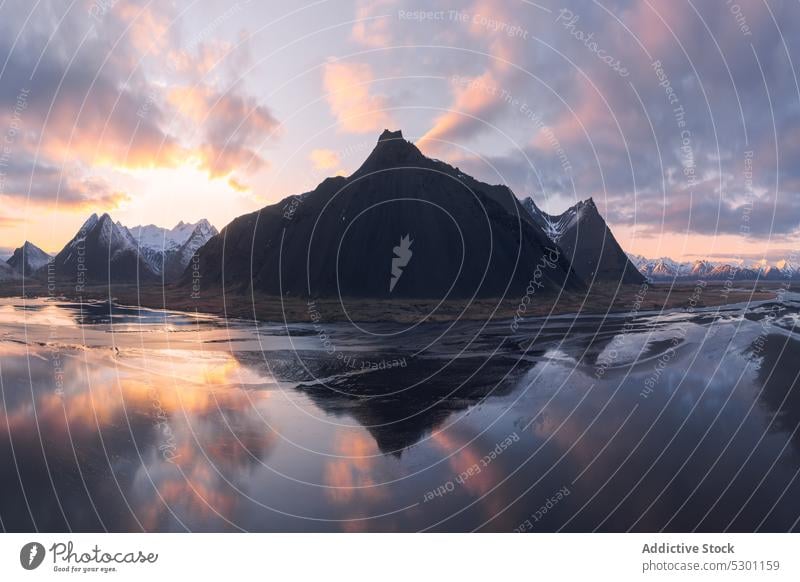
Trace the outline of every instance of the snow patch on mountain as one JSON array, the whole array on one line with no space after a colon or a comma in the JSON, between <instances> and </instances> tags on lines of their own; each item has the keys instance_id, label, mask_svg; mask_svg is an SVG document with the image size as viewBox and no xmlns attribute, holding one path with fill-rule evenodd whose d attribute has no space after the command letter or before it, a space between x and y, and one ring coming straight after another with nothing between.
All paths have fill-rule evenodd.
<instances>
[{"instance_id":1,"label":"snow patch on mountain","mask_svg":"<svg viewBox=\"0 0 800 582\"><path fill-rule=\"evenodd\" d=\"M181 221L171 229L156 226L152 224L135 226L129 229L130 233L141 247L162 251L176 250L186 244L192 237L209 238L218 232L205 218L195 223L188 223Z\"/></svg>"},{"instance_id":2,"label":"snow patch on mountain","mask_svg":"<svg viewBox=\"0 0 800 582\"><path fill-rule=\"evenodd\" d=\"M206 219L193 223L180 222L171 229L150 225L128 228L118 221L116 222L105 212L101 217L94 213L87 219L73 238L57 256L58 268L71 274L76 269L75 262L78 256L93 256L93 275L102 280L102 273L112 267L118 269L114 276L133 280L137 273L143 273L169 280L176 278L182 273L195 252L218 232Z\"/></svg>"}]
</instances>

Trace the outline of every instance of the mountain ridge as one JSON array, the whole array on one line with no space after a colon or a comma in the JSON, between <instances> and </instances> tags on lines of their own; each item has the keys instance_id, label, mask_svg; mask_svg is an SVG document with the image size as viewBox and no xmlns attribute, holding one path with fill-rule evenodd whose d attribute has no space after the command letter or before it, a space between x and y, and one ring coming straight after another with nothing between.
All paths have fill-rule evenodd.
<instances>
[{"instance_id":1,"label":"mountain ridge","mask_svg":"<svg viewBox=\"0 0 800 582\"><path fill-rule=\"evenodd\" d=\"M53 258L47 253L34 244L29 241L25 241L23 245L14 250L13 254L6 262L15 272L23 276L32 274L44 266Z\"/></svg>"},{"instance_id":2,"label":"mountain ridge","mask_svg":"<svg viewBox=\"0 0 800 582\"><path fill-rule=\"evenodd\" d=\"M134 227L137 237L119 221L114 221L108 213L92 213L73 237L53 259L56 280L80 283L92 283L111 282L115 283L169 281L179 277L198 248L218 232L205 218L195 223L180 222L172 230L152 225Z\"/></svg>"},{"instance_id":3,"label":"mountain ridge","mask_svg":"<svg viewBox=\"0 0 800 582\"><path fill-rule=\"evenodd\" d=\"M748 262L744 260L732 262L697 259L693 261L679 261L666 257L650 259L640 255L629 253L630 260L643 275L652 281L687 281L696 279L715 280L739 280L743 281L758 280L772 281L800 279L800 268L787 259L783 259L776 261L772 264L765 260Z\"/></svg>"},{"instance_id":4,"label":"mountain ridge","mask_svg":"<svg viewBox=\"0 0 800 582\"><path fill-rule=\"evenodd\" d=\"M586 283L599 282L630 284L640 284L645 280L621 247L591 198L579 202L557 215L548 214L538 207L531 196L523 200L522 205L550 239L561 248L576 272Z\"/></svg>"},{"instance_id":5,"label":"mountain ridge","mask_svg":"<svg viewBox=\"0 0 800 582\"><path fill-rule=\"evenodd\" d=\"M444 162L425 157L414 144L405 140L400 131L385 131L379 136L375 148L351 176L326 178L314 189L236 218L198 252L198 268L206 283L241 290L253 289L271 295L386 298L391 297L439 298L523 294L536 265L552 243L531 218L508 187L484 184ZM582 287L582 283L561 256L543 275L542 288L548 292ZM394 250L407 235L412 241L412 255L395 287L390 286ZM187 270L181 280L185 285L190 283L191 275Z\"/></svg>"}]
</instances>

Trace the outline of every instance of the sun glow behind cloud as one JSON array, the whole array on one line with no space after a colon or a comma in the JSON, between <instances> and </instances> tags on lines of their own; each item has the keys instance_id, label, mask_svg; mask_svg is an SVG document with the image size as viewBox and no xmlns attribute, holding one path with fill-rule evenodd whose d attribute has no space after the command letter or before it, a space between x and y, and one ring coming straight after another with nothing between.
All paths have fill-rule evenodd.
<instances>
[{"instance_id":1,"label":"sun glow behind cloud","mask_svg":"<svg viewBox=\"0 0 800 582\"><path fill-rule=\"evenodd\" d=\"M207 172L197 164L189 163L177 168L169 168L129 170L125 179L130 184L130 188L140 193L136 205L131 205L117 213L124 224L142 224L155 223L169 228L181 220L192 222L212 215L215 226L221 228L235 217L252 210L254 202L244 185L235 187L226 179L209 180ZM151 209L157 206L161 209L154 217Z\"/></svg>"}]
</instances>

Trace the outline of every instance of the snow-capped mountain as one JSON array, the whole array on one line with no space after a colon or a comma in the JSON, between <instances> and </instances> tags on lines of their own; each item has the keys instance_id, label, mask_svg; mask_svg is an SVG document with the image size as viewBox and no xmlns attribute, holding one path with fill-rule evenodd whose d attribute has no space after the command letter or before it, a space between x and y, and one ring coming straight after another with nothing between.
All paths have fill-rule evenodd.
<instances>
[{"instance_id":1,"label":"snow-capped mountain","mask_svg":"<svg viewBox=\"0 0 800 582\"><path fill-rule=\"evenodd\" d=\"M136 236L126 227L119 222L114 222L108 214L99 215L93 214L54 259L56 275L59 280L93 282L142 282L154 280L170 280L180 275L197 249L216 233L216 229L204 219L195 224L179 223L174 229L163 229L152 225L135 227Z\"/></svg>"},{"instance_id":2,"label":"snow-capped mountain","mask_svg":"<svg viewBox=\"0 0 800 582\"><path fill-rule=\"evenodd\" d=\"M201 247L212 237L218 233L217 229L204 218L195 223L186 223L182 221L171 229L162 228L154 225L136 226L129 230L139 247L139 252L152 267L157 274L163 275L165 279L171 280L180 276L197 250Z\"/></svg>"},{"instance_id":3,"label":"snow-capped mountain","mask_svg":"<svg viewBox=\"0 0 800 582\"><path fill-rule=\"evenodd\" d=\"M694 265L693 263L683 262L679 262L667 257L663 257L655 259L650 259L640 255L629 255L629 257L638 270L645 276L649 278L672 278L685 276L690 272Z\"/></svg>"},{"instance_id":4,"label":"snow-capped mountain","mask_svg":"<svg viewBox=\"0 0 800 582\"><path fill-rule=\"evenodd\" d=\"M629 254L629 258L641 273L649 279L654 281L677 280L693 280L702 279L710 281L719 280L755 280L780 281L800 278L800 270L788 260L783 259L771 264L765 260L753 262L738 261L733 263L704 260L681 262L665 257L658 259L649 259L640 255Z\"/></svg>"},{"instance_id":5,"label":"snow-capped mountain","mask_svg":"<svg viewBox=\"0 0 800 582\"><path fill-rule=\"evenodd\" d=\"M75 235L56 256L54 260L55 273L58 280L80 283L95 282L130 282L156 280L157 274L147 261L139 254L136 241L128 230L118 222L114 222L108 214L98 215L93 213Z\"/></svg>"},{"instance_id":6,"label":"snow-capped mountain","mask_svg":"<svg viewBox=\"0 0 800 582\"><path fill-rule=\"evenodd\" d=\"M187 238L176 250L175 255L176 259L174 261L181 267L178 276L184 270L191 260L194 255L209 239L218 234L218 230L204 219L196 224Z\"/></svg>"},{"instance_id":7,"label":"snow-capped mountain","mask_svg":"<svg viewBox=\"0 0 800 582\"><path fill-rule=\"evenodd\" d=\"M679 276L684 276L686 271L686 265L679 264L670 260L660 259L655 262L650 270L650 276L659 278L663 278Z\"/></svg>"},{"instance_id":8,"label":"snow-capped mountain","mask_svg":"<svg viewBox=\"0 0 800 582\"><path fill-rule=\"evenodd\" d=\"M208 239L218 232L205 218L195 223L187 223L180 221L173 229L168 229L151 224L144 226L136 226L128 229L140 245L144 247L159 250L174 250L184 245L190 237L207 232Z\"/></svg>"},{"instance_id":9,"label":"snow-capped mountain","mask_svg":"<svg viewBox=\"0 0 800 582\"><path fill-rule=\"evenodd\" d=\"M592 201L581 201L573 207L568 208L565 212L560 215L550 215L539 209L531 197L527 197L522 203L534 219L534 220L544 231L553 242L558 243L564 234L571 228L587 213L588 209L587 203Z\"/></svg>"},{"instance_id":10,"label":"snow-capped mountain","mask_svg":"<svg viewBox=\"0 0 800 582\"><path fill-rule=\"evenodd\" d=\"M690 270L690 275L694 277L701 278L705 276L714 269L714 265L707 261L703 260L696 260L692 266Z\"/></svg>"},{"instance_id":11,"label":"snow-capped mountain","mask_svg":"<svg viewBox=\"0 0 800 582\"><path fill-rule=\"evenodd\" d=\"M11 257L7 260L7 264L15 271L26 276L30 275L48 263L52 257L41 249L27 240L23 245L15 250Z\"/></svg>"},{"instance_id":12,"label":"snow-capped mountain","mask_svg":"<svg viewBox=\"0 0 800 582\"><path fill-rule=\"evenodd\" d=\"M521 204L529 212L534 221L556 245L560 247L565 258L572 263L572 268L585 282L598 281L630 283L640 283L644 280L636 267L624 252L598 210L592 198L579 202L559 215L550 215L539 208L529 196Z\"/></svg>"}]
</instances>

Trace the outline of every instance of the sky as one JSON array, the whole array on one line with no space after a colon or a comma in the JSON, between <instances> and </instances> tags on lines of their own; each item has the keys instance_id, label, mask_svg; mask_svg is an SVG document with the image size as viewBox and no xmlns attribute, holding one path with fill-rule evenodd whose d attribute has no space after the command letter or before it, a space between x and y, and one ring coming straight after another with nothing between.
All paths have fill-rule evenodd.
<instances>
[{"instance_id":1,"label":"sky","mask_svg":"<svg viewBox=\"0 0 800 582\"><path fill-rule=\"evenodd\" d=\"M206 217L219 229L239 215L313 188L328 175L352 173L370 152L383 128L400 129L428 155L447 161L484 182L507 184L520 198L529 196L553 214L592 196L625 250L650 257L780 260L800 250L800 85L795 64L800 64L800 3L793 1L588 1L466 0L462 1L352 0L283 1L8 0L0 3L0 252L29 240L50 252L59 251L91 213L107 212L127 226L152 223L165 227Z\"/></svg>"}]
</instances>

